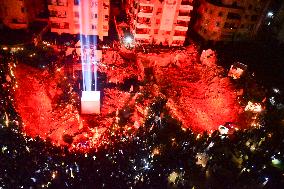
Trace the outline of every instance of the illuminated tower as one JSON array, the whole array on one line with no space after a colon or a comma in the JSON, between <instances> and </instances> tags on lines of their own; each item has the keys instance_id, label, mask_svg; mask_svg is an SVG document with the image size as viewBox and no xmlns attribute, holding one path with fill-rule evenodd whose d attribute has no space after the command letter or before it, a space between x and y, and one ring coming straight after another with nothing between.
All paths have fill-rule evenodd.
<instances>
[{"instance_id":1,"label":"illuminated tower","mask_svg":"<svg viewBox=\"0 0 284 189\"><path fill-rule=\"evenodd\" d=\"M132 9L128 11L131 15L132 18L131 25L135 40L136 43L148 44L150 43L176 46L183 45L186 37L191 16L191 12L193 8L193 0L166 0L162 1L156 0L130 0L129 3Z\"/></svg>"}]
</instances>

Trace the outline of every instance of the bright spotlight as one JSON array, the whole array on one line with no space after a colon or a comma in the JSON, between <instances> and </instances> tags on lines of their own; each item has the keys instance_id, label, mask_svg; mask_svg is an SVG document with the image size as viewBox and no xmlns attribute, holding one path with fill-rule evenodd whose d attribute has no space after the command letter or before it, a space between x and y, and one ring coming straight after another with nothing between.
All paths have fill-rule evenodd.
<instances>
[{"instance_id":1,"label":"bright spotlight","mask_svg":"<svg viewBox=\"0 0 284 189\"><path fill-rule=\"evenodd\" d=\"M272 13L274 12L268 12L267 15L267 17L272 18L274 14Z\"/></svg>"},{"instance_id":2,"label":"bright spotlight","mask_svg":"<svg viewBox=\"0 0 284 189\"><path fill-rule=\"evenodd\" d=\"M132 37L128 36L126 37L125 37L124 41L126 42L124 43L131 44L133 40Z\"/></svg>"}]
</instances>

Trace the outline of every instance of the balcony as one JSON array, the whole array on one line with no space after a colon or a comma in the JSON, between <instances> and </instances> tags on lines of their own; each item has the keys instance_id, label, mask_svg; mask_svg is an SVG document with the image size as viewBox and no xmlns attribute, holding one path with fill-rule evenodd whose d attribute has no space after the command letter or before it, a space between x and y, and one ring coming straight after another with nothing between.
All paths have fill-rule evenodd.
<instances>
[{"instance_id":1,"label":"balcony","mask_svg":"<svg viewBox=\"0 0 284 189\"><path fill-rule=\"evenodd\" d=\"M142 17L151 18L153 15L153 13L147 13L139 12L138 15L138 17Z\"/></svg>"},{"instance_id":2,"label":"balcony","mask_svg":"<svg viewBox=\"0 0 284 189\"><path fill-rule=\"evenodd\" d=\"M154 7L154 4L148 3L141 3L138 5L145 7Z\"/></svg>"},{"instance_id":3,"label":"balcony","mask_svg":"<svg viewBox=\"0 0 284 189\"><path fill-rule=\"evenodd\" d=\"M193 10L193 6L189 5L180 5L180 8L178 9L183 10L191 10L189 11Z\"/></svg>"},{"instance_id":4,"label":"balcony","mask_svg":"<svg viewBox=\"0 0 284 189\"><path fill-rule=\"evenodd\" d=\"M148 25L144 23L137 23L136 26L138 28L144 28L149 29L152 28Z\"/></svg>"},{"instance_id":5,"label":"balcony","mask_svg":"<svg viewBox=\"0 0 284 189\"><path fill-rule=\"evenodd\" d=\"M177 20L186 21L190 21L190 17L188 16L179 16L178 15Z\"/></svg>"},{"instance_id":6,"label":"balcony","mask_svg":"<svg viewBox=\"0 0 284 189\"><path fill-rule=\"evenodd\" d=\"M148 34L135 34L135 39L145 39L149 40L150 39L150 35Z\"/></svg>"},{"instance_id":7,"label":"balcony","mask_svg":"<svg viewBox=\"0 0 284 189\"><path fill-rule=\"evenodd\" d=\"M188 29L188 27L184 26L177 26L176 25L175 30L182 31L187 31Z\"/></svg>"},{"instance_id":8,"label":"balcony","mask_svg":"<svg viewBox=\"0 0 284 189\"><path fill-rule=\"evenodd\" d=\"M178 41L184 41L185 40L185 36L173 36L173 38L171 39Z\"/></svg>"}]
</instances>

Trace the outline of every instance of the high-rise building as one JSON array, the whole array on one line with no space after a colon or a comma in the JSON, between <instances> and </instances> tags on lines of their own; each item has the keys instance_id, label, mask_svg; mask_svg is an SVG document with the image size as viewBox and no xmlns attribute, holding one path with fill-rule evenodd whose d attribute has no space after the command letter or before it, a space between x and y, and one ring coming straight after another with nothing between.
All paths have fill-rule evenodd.
<instances>
[{"instance_id":1,"label":"high-rise building","mask_svg":"<svg viewBox=\"0 0 284 189\"><path fill-rule=\"evenodd\" d=\"M44 0L1 0L0 3L0 20L2 20L3 24L7 26L12 29L26 29L29 25L30 23L34 21L38 14L44 11Z\"/></svg>"},{"instance_id":2,"label":"high-rise building","mask_svg":"<svg viewBox=\"0 0 284 189\"><path fill-rule=\"evenodd\" d=\"M197 20L194 27L195 32L199 34L204 40L209 41L233 41L253 39L256 35L259 29L261 23L264 18L265 11L268 7L270 0L242 0L238 1L234 0L201 0L200 5L197 10L198 16Z\"/></svg>"},{"instance_id":3,"label":"high-rise building","mask_svg":"<svg viewBox=\"0 0 284 189\"><path fill-rule=\"evenodd\" d=\"M131 29L134 36L135 42L139 44L159 44L176 46L179 45L183 45L184 41L185 41L191 16L191 12L193 8L192 4L194 0L131 0L129 4L133 8L129 11L131 15Z\"/></svg>"},{"instance_id":4,"label":"high-rise building","mask_svg":"<svg viewBox=\"0 0 284 189\"><path fill-rule=\"evenodd\" d=\"M102 41L104 36L108 36L109 24L109 18L110 4L109 0L49 0L48 7L50 14L51 28L51 32L55 32L61 34L61 33L78 34L80 33L84 35L94 35L98 36Z\"/></svg>"}]
</instances>

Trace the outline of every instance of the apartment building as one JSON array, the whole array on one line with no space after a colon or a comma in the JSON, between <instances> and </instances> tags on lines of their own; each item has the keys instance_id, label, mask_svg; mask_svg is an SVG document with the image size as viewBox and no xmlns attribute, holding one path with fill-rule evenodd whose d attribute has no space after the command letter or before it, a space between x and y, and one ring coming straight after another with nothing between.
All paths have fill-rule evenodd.
<instances>
[{"instance_id":1,"label":"apartment building","mask_svg":"<svg viewBox=\"0 0 284 189\"><path fill-rule=\"evenodd\" d=\"M24 29L28 28L29 24L35 20L39 13L43 12L45 7L44 6L44 0L0 0L0 20L2 20L3 24L7 26L12 29Z\"/></svg>"},{"instance_id":2,"label":"apartment building","mask_svg":"<svg viewBox=\"0 0 284 189\"><path fill-rule=\"evenodd\" d=\"M253 39L256 35L259 29L261 23L264 17L265 12L271 0L242 0L238 1L234 0L201 0L200 5L197 10L198 14L198 17L194 27L195 32L199 34L204 40L209 41L231 41L246 40Z\"/></svg>"},{"instance_id":3,"label":"apartment building","mask_svg":"<svg viewBox=\"0 0 284 189\"><path fill-rule=\"evenodd\" d=\"M193 5L192 7L193 0L134 0L129 1L131 11L127 11L131 14L131 30L134 36L135 42L137 44L161 44L165 45L178 46L183 45L184 41L185 41L191 16L191 12L193 9Z\"/></svg>"},{"instance_id":4,"label":"apartment building","mask_svg":"<svg viewBox=\"0 0 284 189\"><path fill-rule=\"evenodd\" d=\"M278 14L276 14L274 19L276 20L277 24L276 30L277 34L277 38L280 43L284 43L284 2L283 2L277 13Z\"/></svg>"},{"instance_id":5,"label":"apartment building","mask_svg":"<svg viewBox=\"0 0 284 189\"><path fill-rule=\"evenodd\" d=\"M50 14L51 28L51 32L55 32L61 34L61 33L78 34L80 33L84 35L95 35L100 37L98 38L102 41L104 36L108 36L109 24L109 20L110 4L109 0L49 0L48 7Z\"/></svg>"}]
</instances>

